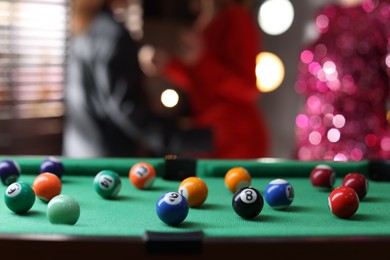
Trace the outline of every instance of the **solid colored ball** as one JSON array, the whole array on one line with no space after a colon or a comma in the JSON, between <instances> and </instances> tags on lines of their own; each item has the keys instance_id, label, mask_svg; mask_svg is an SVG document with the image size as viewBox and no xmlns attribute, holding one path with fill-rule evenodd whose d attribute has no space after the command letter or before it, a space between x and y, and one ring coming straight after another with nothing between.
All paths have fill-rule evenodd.
<instances>
[{"instance_id":1,"label":"solid colored ball","mask_svg":"<svg viewBox=\"0 0 390 260\"><path fill-rule=\"evenodd\" d=\"M186 198L188 203L190 207L198 207L202 205L205 201L208 195L208 188L205 182L201 178L195 177L188 177L181 182L178 189L178 192Z\"/></svg>"},{"instance_id":2,"label":"solid colored ball","mask_svg":"<svg viewBox=\"0 0 390 260\"><path fill-rule=\"evenodd\" d=\"M60 179L55 174L51 173L40 173L34 180L32 187L36 195L40 200L44 202L48 202L54 197L60 194L62 189L62 183Z\"/></svg>"},{"instance_id":3,"label":"solid colored ball","mask_svg":"<svg viewBox=\"0 0 390 260\"><path fill-rule=\"evenodd\" d=\"M336 216L340 218L348 218L354 215L358 209L359 205L359 199L357 193L352 188L346 187L341 186L334 189L330 194L328 198L328 205L331 212Z\"/></svg>"},{"instance_id":4,"label":"solid colored ball","mask_svg":"<svg viewBox=\"0 0 390 260\"><path fill-rule=\"evenodd\" d=\"M21 173L21 169L18 163L12 160L2 160L4 161L0 162L0 178L2 183L7 186L15 182L19 179Z\"/></svg>"},{"instance_id":5,"label":"solid colored ball","mask_svg":"<svg viewBox=\"0 0 390 260\"><path fill-rule=\"evenodd\" d=\"M130 181L136 188L141 189L148 189L152 186L154 182L156 177L156 173L155 169L151 164L144 162L141 162L134 164L131 168L129 172L129 177Z\"/></svg>"},{"instance_id":6,"label":"solid colored ball","mask_svg":"<svg viewBox=\"0 0 390 260\"><path fill-rule=\"evenodd\" d=\"M186 198L177 192L169 192L162 195L158 200L156 204L156 213L160 220L169 225L177 225L183 222L186 218L188 214L189 210L189 206L187 202Z\"/></svg>"},{"instance_id":7,"label":"solid colored ball","mask_svg":"<svg viewBox=\"0 0 390 260\"><path fill-rule=\"evenodd\" d=\"M260 192L256 188L250 187L244 187L239 190L234 194L232 202L232 206L234 210L237 214L243 218L247 219L251 219L259 215L263 208L264 202L263 198Z\"/></svg>"},{"instance_id":8,"label":"solid colored ball","mask_svg":"<svg viewBox=\"0 0 390 260\"><path fill-rule=\"evenodd\" d=\"M101 171L95 176L94 181L94 188L95 190L101 197L109 199L117 196L121 188L121 179L119 175L115 172L110 170L105 170Z\"/></svg>"},{"instance_id":9,"label":"solid colored ball","mask_svg":"<svg viewBox=\"0 0 390 260\"><path fill-rule=\"evenodd\" d=\"M359 173L348 173L344 178L342 182L342 186L349 187L353 189L354 189L358 196L360 201L365 197L368 191L368 181L366 177L363 174Z\"/></svg>"},{"instance_id":10,"label":"solid colored ball","mask_svg":"<svg viewBox=\"0 0 390 260\"><path fill-rule=\"evenodd\" d=\"M55 157L50 157L44 161L40 166L40 173L44 173L47 172L55 174L55 175L61 179L64 173L64 168L63 164L60 160Z\"/></svg>"},{"instance_id":11,"label":"solid colored ball","mask_svg":"<svg viewBox=\"0 0 390 260\"><path fill-rule=\"evenodd\" d=\"M35 194L33 190L29 184L21 182L14 182L8 186L4 194L4 201L7 207L12 211L18 214L20 214L25 213L31 209L35 201Z\"/></svg>"},{"instance_id":12,"label":"solid colored ball","mask_svg":"<svg viewBox=\"0 0 390 260\"><path fill-rule=\"evenodd\" d=\"M249 173L245 168L241 167L233 167L225 174L225 178L224 179L226 187L232 192L234 193L240 189L244 187L246 187L250 186L251 182L251 177Z\"/></svg>"},{"instance_id":13,"label":"solid colored ball","mask_svg":"<svg viewBox=\"0 0 390 260\"><path fill-rule=\"evenodd\" d=\"M78 221L80 214L80 207L78 201L72 197L68 195L61 194L54 197L49 201L47 208L47 217L51 224L61 224L74 225Z\"/></svg>"},{"instance_id":14,"label":"solid colored ball","mask_svg":"<svg viewBox=\"0 0 390 260\"><path fill-rule=\"evenodd\" d=\"M333 188L336 178L336 174L332 167L329 166L324 164L320 164L316 166L315 166L313 170L311 171L310 176L310 180L313 186L316 187L320 188L329 189Z\"/></svg>"},{"instance_id":15,"label":"solid colored ball","mask_svg":"<svg viewBox=\"0 0 390 260\"><path fill-rule=\"evenodd\" d=\"M268 205L275 209L283 209L289 207L293 201L294 197L294 190L291 184L287 181L283 179L276 179L272 181L266 186L264 193L264 197Z\"/></svg>"}]
</instances>

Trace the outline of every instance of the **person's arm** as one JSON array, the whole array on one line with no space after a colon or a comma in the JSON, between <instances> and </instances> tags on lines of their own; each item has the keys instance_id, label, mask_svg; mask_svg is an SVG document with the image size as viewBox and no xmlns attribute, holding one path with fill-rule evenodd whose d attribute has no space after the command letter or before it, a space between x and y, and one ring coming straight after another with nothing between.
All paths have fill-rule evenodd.
<instances>
[{"instance_id":1,"label":"person's arm","mask_svg":"<svg viewBox=\"0 0 390 260\"><path fill-rule=\"evenodd\" d=\"M191 87L191 80L189 76L190 70L181 60L176 57L170 57L164 65L162 71L163 75L170 81L185 91L188 91Z\"/></svg>"}]
</instances>

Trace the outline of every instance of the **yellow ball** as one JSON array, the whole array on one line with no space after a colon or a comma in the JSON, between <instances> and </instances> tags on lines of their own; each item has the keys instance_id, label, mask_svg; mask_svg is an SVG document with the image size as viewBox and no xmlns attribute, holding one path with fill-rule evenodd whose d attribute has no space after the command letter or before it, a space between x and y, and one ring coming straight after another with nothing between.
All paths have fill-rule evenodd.
<instances>
[{"instance_id":1,"label":"yellow ball","mask_svg":"<svg viewBox=\"0 0 390 260\"><path fill-rule=\"evenodd\" d=\"M202 205L205 201L208 195L208 188L206 184L201 178L197 177L188 177L181 182L177 191L181 194L186 198L188 203L190 207L198 207Z\"/></svg>"},{"instance_id":2,"label":"yellow ball","mask_svg":"<svg viewBox=\"0 0 390 260\"><path fill-rule=\"evenodd\" d=\"M234 193L241 188L250 186L251 182L251 177L249 173L245 168L241 167L232 167L226 174L224 179L226 187L232 192Z\"/></svg>"}]
</instances>

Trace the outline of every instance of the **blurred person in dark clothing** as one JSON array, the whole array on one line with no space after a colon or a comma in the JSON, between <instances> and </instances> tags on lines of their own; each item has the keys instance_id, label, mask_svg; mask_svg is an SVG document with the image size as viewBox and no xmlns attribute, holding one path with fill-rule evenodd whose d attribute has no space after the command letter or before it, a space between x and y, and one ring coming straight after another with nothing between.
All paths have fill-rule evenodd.
<instances>
[{"instance_id":1,"label":"blurred person in dark clothing","mask_svg":"<svg viewBox=\"0 0 390 260\"><path fill-rule=\"evenodd\" d=\"M116 19L114 12L118 8L124 8L127 1L108 1L74 0L72 42L71 40L67 83L65 91L65 102L66 106L63 151L63 155L70 157L128 157L159 156L164 153L164 146L161 131L161 123L153 114L149 106L149 101L143 87L143 76L138 61L138 47L124 25Z\"/></svg>"}]
</instances>

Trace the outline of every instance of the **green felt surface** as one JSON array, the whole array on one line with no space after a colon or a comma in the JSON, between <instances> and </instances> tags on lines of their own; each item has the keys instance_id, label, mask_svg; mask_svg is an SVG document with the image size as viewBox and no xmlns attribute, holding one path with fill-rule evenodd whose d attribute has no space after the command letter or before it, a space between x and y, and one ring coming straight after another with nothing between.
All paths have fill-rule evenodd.
<instances>
[{"instance_id":1,"label":"green felt surface","mask_svg":"<svg viewBox=\"0 0 390 260\"><path fill-rule=\"evenodd\" d=\"M382 182L369 182L369 195L361 202L357 213L350 219L339 219L331 214L327 205L328 192L314 189L307 178L297 177L286 178L293 186L295 190L295 198L290 208L282 211L273 209L265 204L263 210L258 217L252 220L241 219L233 210L231 206L232 194L224 185L223 178L209 177L203 177L209 188L209 195L204 205L196 209L190 209L187 219L177 227L168 226L159 220L155 212L155 205L159 196L166 192L177 190L179 182L156 179L154 186L151 190L138 190L132 186L126 177L122 177L122 188L117 199L113 200L106 200L98 196L93 187L93 176L85 176L65 175L63 179L63 187L62 194L71 195L79 201L81 209L80 220L73 226L50 224L46 217L46 204L39 200L36 201L30 212L24 215L17 215L6 209L2 195L0 199L0 233L57 234L69 235L108 236L143 236L145 231L165 231L170 232L204 230L206 237L275 237L298 236L379 235L390 235L390 223L389 219L390 211L390 183ZM267 184L272 178L254 178L252 184L262 192ZM23 175L20 180L32 184L35 175ZM0 191L3 195L6 187L1 185ZM341 185L341 178L338 178L335 185Z\"/></svg>"},{"instance_id":2,"label":"green felt surface","mask_svg":"<svg viewBox=\"0 0 390 260\"><path fill-rule=\"evenodd\" d=\"M368 175L368 161L346 162L328 162L310 161L280 160L273 159L253 160L197 160L196 166L196 175L203 177L223 177L230 168L238 166L244 167L249 171L252 176L267 177L279 177L286 176L305 177L309 176L311 170L318 164L326 164L332 167L336 172L338 176L343 176L352 171L359 172ZM129 169L136 163L141 161L150 163L156 170L158 176L165 176L167 170L165 160L161 158L107 158L85 159L74 159L57 157L63 162L66 175L89 175L94 176L101 170L109 169L115 171L122 176L128 175ZM19 163L24 174L36 174L39 170L40 165L47 157L40 156L36 157L26 156L14 156L12 157L0 157L0 160L8 159L12 159Z\"/></svg>"},{"instance_id":3,"label":"green felt surface","mask_svg":"<svg viewBox=\"0 0 390 260\"><path fill-rule=\"evenodd\" d=\"M154 166L158 175L162 176L165 172L165 163L164 159L156 158L105 158L83 159L75 159L59 157L55 157L63 162L65 174L70 175L95 176L100 170L112 170L123 176L127 176L130 169L135 163L141 162L147 162ZM35 174L39 172L40 164L49 157L45 156L0 156L0 161L8 159L9 160L13 160L18 163L23 174Z\"/></svg>"},{"instance_id":4,"label":"green felt surface","mask_svg":"<svg viewBox=\"0 0 390 260\"><path fill-rule=\"evenodd\" d=\"M305 177L309 176L311 171L316 165L323 164L329 165L334 169L338 176L344 176L350 172L359 172L363 174L368 175L369 168L368 167L369 162L365 160L363 161L337 162L304 161L270 159L256 160L199 160L197 166L197 172L199 176L206 176L223 177L230 168L240 166L245 168L250 172L251 176L268 177L282 177L286 176Z\"/></svg>"}]
</instances>

